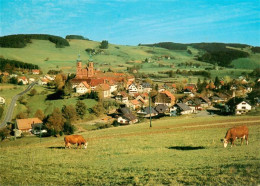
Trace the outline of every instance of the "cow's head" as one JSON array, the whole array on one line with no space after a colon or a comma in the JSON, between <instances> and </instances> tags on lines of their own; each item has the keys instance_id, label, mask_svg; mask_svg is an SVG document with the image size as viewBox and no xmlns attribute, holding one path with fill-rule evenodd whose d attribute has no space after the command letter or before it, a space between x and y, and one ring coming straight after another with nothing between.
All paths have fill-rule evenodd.
<instances>
[{"instance_id":1,"label":"cow's head","mask_svg":"<svg viewBox=\"0 0 260 186\"><path fill-rule=\"evenodd\" d=\"M220 140L223 142L224 146L224 148L226 148L228 144L228 140L224 139L226 138Z\"/></svg>"},{"instance_id":2,"label":"cow's head","mask_svg":"<svg viewBox=\"0 0 260 186\"><path fill-rule=\"evenodd\" d=\"M88 144L88 143L87 141L84 145L84 149L86 149Z\"/></svg>"}]
</instances>

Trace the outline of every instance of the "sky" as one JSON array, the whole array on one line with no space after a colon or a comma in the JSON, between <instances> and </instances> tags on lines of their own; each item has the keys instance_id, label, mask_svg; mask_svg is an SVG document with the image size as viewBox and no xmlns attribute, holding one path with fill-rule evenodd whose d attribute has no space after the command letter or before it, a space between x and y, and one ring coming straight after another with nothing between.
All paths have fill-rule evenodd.
<instances>
[{"instance_id":1,"label":"sky","mask_svg":"<svg viewBox=\"0 0 260 186\"><path fill-rule=\"evenodd\" d=\"M98 41L106 40L110 43L124 45L133 45L164 42L188 43L205 42L241 43L256 46L260 46L260 0L0 0L0 36L16 34L49 34L64 37L67 35L80 35L91 40Z\"/></svg>"}]
</instances>

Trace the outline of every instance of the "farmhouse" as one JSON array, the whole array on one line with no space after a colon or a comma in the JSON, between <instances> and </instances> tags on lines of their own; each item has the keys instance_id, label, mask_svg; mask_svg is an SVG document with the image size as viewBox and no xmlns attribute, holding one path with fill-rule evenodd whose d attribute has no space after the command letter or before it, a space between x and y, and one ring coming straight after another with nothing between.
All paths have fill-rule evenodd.
<instances>
[{"instance_id":1,"label":"farmhouse","mask_svg":"<svg viewBox=\"0 0 260 186\"><path fill-rule=\"evenodd\" d=\"M163 104L168 106L169 107L173 105L174 105L175 101L175 97L168 91L166 90L161 92L156 96L155 101L155 105Z\"/></svg>"},{"instance_id":2,"label":"farmhouse","mask_svg":"<svg viewBox=\"0 0 260 186\"><path fill-rule=\"evenodd\" d=\"M123 92L119 92L115 97L115 99L122 102L123 103L128 103L128 96L126 92L122 91Z\"/></svg>"},{"instance_id":3,"label":"farmhouse","mask_svg":"<svg viewBox=\"0 0 260 186\"><path fill-rule=\"evenodd\" d=\"M23 132L29 132L35 127L42 124L43 123L40 119L36 118L29 118L25 119L16 119L16 123L19 131L20 129Z\"/></svg>"},{"instance_id":4,"label":"farmhouse","mask_svg":"<svg viewBox=\"0 0 260 186\"><path fill-rule=\"evenodd\" d=\"M100 84L96 87L96 91L100 93L100 95L102 98L106 98L111 97L110 88L111 87L107 84Z\"/></svg>"},{"instance_id":5,"label":"farmhouse","mask_svg":"<svg viewBox=\"0 0 260 186\"><path fill-rule=\"evenodd\" d=\"M23 82L21 83L25 85L29 83L27 78L24 76L18 78L18 82Z\"/></svg>"},{"instance_id":6,"label":"farmhouse","mask_svg":"<svg viewBox=\"0 0 260 186\"><path fill-rule=\"evenodd\" d=\"M239 115L249 112L252 108L252 106L242 98L237 98L235 97L233 98L227 102L227 106L229 106L230 111L234 114Z\"/></svg>"},{"instance_id":7,"label":"farmhouse","mask_svg":"<svg viewBox=\"0 0 260 186\"><path fill-rule=\"evenodd\" d=\"M138 122L138 120L136 116L134 114L130 113L125 113L127 114L123 114L123 115L118 117L117 121L119 122L117 123L124 124L133 124Z\"/></svg>"},{"instance_id":8,"label":"farmhouse","mask_svg":"<svg viewBox=\"0 0 260 186\"><path fill-rule=\"evenodd\" d=\"M5 99L2 97L0 97L0 104L5 104Z\"/></svg>"},{"instance_id":9,"label":"farmhouse","mask_svg":"<svg viewBox=\"0 0 260 186\"><path fill-rule=\"evenodd\" d=\"M138 92L137 86L133 83L129 85L128 90L129 94L132 95L133 95Z\"/></svg>"},{"instance_id":10,"label":"farmhouse","mask_svg":"<svg viewBox=\"0 0 260 186\"><path fill-rule=\"evenodd\" d=\"M178 114L184 115L185 114L191 114L193 112L191 108L187 105L183 103L176 103L173 109L174 110L176 110Z\"/></svg>"},{"instance_id":11,"label":"farmhouse","mask_svg":"<svg viewBox=\"0 0 260 186\"><path fill-rule=\"evenodd\" d=\"M32 72L32 74L37 75L41 74L40 73L40 70L38 69L33 69Z\"/></svg>"},{"instance_id":12,"label":"farmhouse","mask_svg":"<svg viewBox=\"0 0 260 186\"><path fill-rule=\"evenodd\" d=\"M150 107L152 108L148 107L146 107L142 109L137 112L137 114L138 114L143 117L147 117L146 118L150 117L151 114L151 117L157 116L159 114L157 112L154 108Z\"/></svg>"}]
</instances>

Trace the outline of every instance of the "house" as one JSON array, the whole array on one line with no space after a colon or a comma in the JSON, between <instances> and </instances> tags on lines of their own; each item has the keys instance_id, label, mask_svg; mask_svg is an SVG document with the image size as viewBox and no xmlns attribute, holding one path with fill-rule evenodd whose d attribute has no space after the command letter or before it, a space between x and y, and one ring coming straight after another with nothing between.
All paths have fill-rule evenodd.
<instances>
[{"instance_id":1,"label":"house","mask_svg":"<svg viewBox=\"0 0 260 186\"><path fill-rule=\"evenodd\" d=\"M127 114L123 114L123 115L118 117L117 121L119 122L117 123L124 124L133 124L138 122L138 119L134 114L130 113L125 113Z\"/></svg>"},{"instance_id":2,"label":"house","mask_svg":"<svg viewBox=\"0 0 260 186\"><path fill-rule=\"evenodd\" d=\"M242 98L239 98L235 97L231 99L227 102L226 106L227 105L228 106L231 112L232 113L236 115L240 115L248 112L252 109L252 106L246 101Z\"/></svg>"},{"instance_id":3,"label":"house","mask_svg":"<svg viewBox=\"0 0 260 186\"><path fill-rule=\"evenodd\" d=\"M169 107L163 104L159 104L155 107L155 111L159 114L163 115L167 112L169 112Z\"/></svg>"},{"instance_id":4,"label":"house","mask_svg":"<svg viewBox=\"0 0 260 186\"><path fill-rule=\"evenodd\" d=\"M115 99L122 102L123 103L128 103L128 94L126 92L122 91L123 92L119 92L116 96Z\"/></svg>"},{"instance_id":5,"label":"house","mask_svg":"<svg viewBox=\"0 0 260 186\"><path fill-rule=\"evenodd\" d=\"M148 93L152 90L151 85L148 83L145 82L139 85L138 86L138 92L141 93L145 92Z\"/></svg>"},{"instance_id":6,"label":"house","mask_svg":"<svg viewBox=\"0 0 260 186\"><path fill-rule=\"evenodd\" d=\"M56 76L57 75L51 75L53 76L47 75L46 75L43 77L51 81L55 80Z\"/></svg>"},{"instance_id":7,"label":"house","mask_svg":"<svg viewBox=\"0 0 260 186\"><path fill-rule=\"evenodd\" d=\"M143 117L146 117L147 118L151 116L152 117L159 115L158 114L156 110L154 108L150 107L146 107L142 109L137 112L137 114L138 114Z\"/></svg>"},{"instance_id":8,"label":"house","mask_svg":"<svg viewBox=\"0 0 260 186\"><path fill-rule=\"evenodd\" d=\"M204 108L209 107L211 104L211 102L209 98L205 96L201 96L199 97L201 104L201 106Z\"/></svg>"},{"instance_id":9,"label":"house","mask_svg":"<svg viewBox=\"0 0 260 186\"><path fill-rule=\"evenodd\" d=\"M32 74L37 75L41 74L40 73L40 70L38 69L33 69L32 72Z\"/></svg>"},{"instance_id":10,"label":"house","mask_svg":"<svg viewBox=\"0 0 260 186\"><path fill-rule=\"evenodd\" d=\"M136 110L140 108L141 108L141 103L137 100L130 100L128 104L130 108L134 109L132 110Z\"/></svg>"},{"instance_id":11,"label":"house","mask_svg":"<svg viewBox=\"0 0 260 186\"><path fill-rule=\"evenodd\" d=\"M117 111L119 114L120 115L117 120L119 122L117 123L126 124L132 124L138 122L138 120L136 116L132 113L131 112L129 108L125 106L121 106Z\"/></svg>"},{"instance_id":12,"label":"house","mask_svg":"<svg viewBox=\"0 0 260 186\"><path fill-rule=\"evenodd\" d=\"M29 83L31 83L35 81L35 79L33 78L29 78Z\"/></svg>"},{"instance_id":13,"label":"house","mask_svg":"<svg viewBox=\"0 0 260 186\"><path fill-rule=\"evenodd\" d=\"M132 83L132 85L131 83L128 87L128 91L130 95L133 95L138 92L137 86L136 85Z\"/></svg>"},{"instance_id":14,"label":"house","mask_svg":"<svg viewBox=\"0 0 260 186\"><path fill-rule=\"evenodd\" d=\"M189 98L182 103L184 103L190 107L193 111L194 112L198 111L196 110L201 110L202 108L201 104L201 100L199 98L195 97L196 98Z\"/></svg>"},{"instance_id":15,"label":"house","mask_svg":"<svg viewBox=\"0 0 260 186\"><path fill-rule=\"evenodd\" d=\"M40 119L36 118L29 118L25 119L16 119L16 123L19 131L20 129L23 132L31 132L29 131L33 130L33 128L39 126L40 124L41 126L43 122Z\"/></svg>"},{"instance_id":16,"label":"house","mask_svg":"<svg viewBox=\"0 0 260 186\"><path fill-rule=\"evenodd\" d=\"M112 93L116 91L117 91L117 89L118 85L113 81L109 81L108 84L110 87L110 93Z\"/></svg>"},{"instance_id":17,"label":"house","mask_svg":"<svg viewBox=\"0 0 260 186\"><path fill-rule=\"evenodd\" d=\"M5 99L2 97L0 97L0 104L5 104Z\"/></svg>"},{"instance_id":18,"label":"house","mask_svg":"<svg viewBox=\"0 0 260 186\"><path fill-rule=\"evenodd\" d=\"M187 105L183 103L176 103L174 106L173 110L176 110L177 113L182 115L187 114L191 114L193 112L191 108Z\"/></svg>"},{"instance_id":19,"label":"house","mask_svg":"<svg viewBox=\"0 0 260 186\"><path fill-rule=\"evenodd\" d=\"M155 105L163 104L169 106L167 107L172 107L170 106L174 105L175 101L175 97L168 91L167 90L160 92L155 98Z\"/></svg>"},{"instance_id":20,"label":"house","mask_svg":"<svg viewBox=\"0 0 260 186\"><path fill-rule=\"evenodd\" d=\"M136 98L135 99L143 103L144 105L148 104L149 100L149 94L148 93L138 94L140 93L134 95Z\"/></svg>"},{"instance_id":21,"label":"house","mask_svg":"<svg viewBox=\"0 0 260 186\"><path fill-rule=\"evenodd\" d=\"M186 84L186 86L184 88L185 91L188 92L192 92L193 93L197 91L197 88L196 84L192 84L190 83L191 84Z\"/></svg>"},{"instance_id":22,"label":"house","mask_svg":"<svg viewBox=\"0 0 260 186\"><path fill-rule=\"evenodd\" d=\"M49 81L48 79L44 78L40 78L38 81L38 85L47 85Z\"/></svg>"},{"instance_id":23,"label":"house","mask_svg":"<svg viewBox=\"0 0 260 186\"><path fill-rule=\"evenodd\" d=\"M94 91L98 86L99 85L104 84L105 83L104 79L98 78L96 79L88 79L87 82L91 87L91 90ZM110 87L109 90L110 92Z\"/></svg>"},{"instance_id":24,"label":"house","mask_svg":"<svg viewBox=\"0 0 260 186\"><path fill-rule=\"evenodd\" d=\"M25 85L29 83L27 78L24 76L20 77L18 77L18 82L22 82L23 85Z\"/></svg>"},{"instance_id":25,"label":"house","mask_svg":"<svg viewBox=\"0 0 260 186\"><path fill-rule=\"evenodd\" d=\"M111 87L107 84L99 84L96 88L95 90L100 93L101 98L107 98L111 97L110 88Z\"/></svg>"},{"instance_id":26,"label":"house","mask_svg":"<svg viewBox=\"0 0 260 186\"><path fill-rule=\"evenodd\" d=\"M91 89L90 85L88 85L86 81L84 81L80 83L76 88L76 93L83 94L84 94L91 91Z\"/></svg>"},{"instance_id":27,"label":"house","mask_svg":"<svg viewBox=\"0 0 260 186\"><path fill-rule=\"evenodd\" d=\"M7 72L1 72L0 70L0 75L7 76L9 76L9 73Z\"/></svg>"}]
</instances>

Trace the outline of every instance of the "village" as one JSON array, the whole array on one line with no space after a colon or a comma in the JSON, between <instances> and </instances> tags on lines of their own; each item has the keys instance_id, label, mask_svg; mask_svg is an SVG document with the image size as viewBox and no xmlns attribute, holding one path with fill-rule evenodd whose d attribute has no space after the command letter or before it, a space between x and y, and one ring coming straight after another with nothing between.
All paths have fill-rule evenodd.
<instances>
[{"instance_id":1,"label":"village","mask_svg":"<svg viewBox=\"0 0 260 186\"><path fill-rule=\"evenodd\" d=\"M147 119L158 119L162 117L177 117L183 115L192 115L195 117L200 117L212 115L240 115L248 113L256 106L258 106L260 101L258 97L254 97L253 103L246 95L251 93L253 89L252 83L242 76L237 80L230 82L224 82L224 80L216 79L215 82L212 81L200 83L189 83L183 84L181 88L177 83L170 82L157 84L151 79L147 79L135 78L134 74L111 72L104 72L95 69L93 60L90 60L85 66L82 62L79 56L76 62L76 71L74 75L68 74L72 77L66 79L67 75L56 74L42 74L39 69L32 69L30 73L33 77L27 76L20 76L6 72L1 72L1 77L12 79L19 85L27 85L34 82L43 87L50 87L56 84L59 90L68 84L71 91L68 97L77 97L83 99L96 92L99 102L106 100L115 102L114 107L101 114L98 121L104 123L116 123L119 125L125 125L139 123ZM32 132L39 135L39 126L43 124L42 118L17 118L15 122L20 135L24 132ZM5 98L0 96L0 105L5 104ZM260 84L260 79L258 79L256 84ZM45 129L40 132L48 132Z\"/></svg>"}]
</instances>

